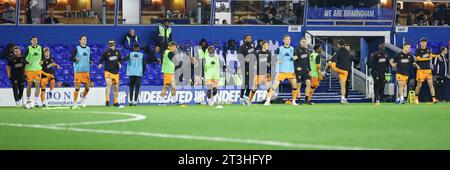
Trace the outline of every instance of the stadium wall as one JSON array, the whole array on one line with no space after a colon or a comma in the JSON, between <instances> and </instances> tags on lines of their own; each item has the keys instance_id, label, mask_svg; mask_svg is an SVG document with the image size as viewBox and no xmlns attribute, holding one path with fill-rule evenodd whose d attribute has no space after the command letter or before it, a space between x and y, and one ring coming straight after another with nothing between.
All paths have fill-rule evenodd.
<instances>
[{"instance_id":1,"label":"stadium wall","mask_svg":"<svg viewBox=\"0 0 450 170\"><path fill-rule=\"evenodd\" d=\"M408 32L404 33L402 32L396 33L396 34L395 38L397 42L397 46L401 46L403 43L403 38L405 38L406 42L416 44L419 42L420 38L424 37L433 42L449 42L450 45L450 27L408 27Z\"/></svg>"},{"instance_id":2,"label":"stadium wall","mask_svg":"<svg viewBox=\"0 0 450 170\"><path fill-rule=\"evenodd\" d=\"M69 43L78 43L79 34L87 34L89 43L103 43L112 38L118 41L121 41L130 28L134 28L140 37L142 44L147 45L156 39L156 26L109 26L63 25L57 25L9 26L0 26L1 37L0 42L1 46L11 42L18 43L27 43L32 35L36 35L40 37L40 43L60 43L64 44ZM337 26L333 27L325 26L314 26L316 27L307 26L301 27L301 32L288 32L289 26L268 26L264 25L258 26L212 26L207 25L201 26L194 26L188 25L184 26L178 25L173 27L173 33L174 39L178 41L191 40L199 40L203 38L210 40L220 40L225 41L231 38L240 41L245 34L251 34L254 40L260 39L275 40L281 40L283 34L288 34L292 36L295 43L304 33L304 31L319 30L330 31L334 30L339 31L391 31L391 42L394 42L394 27L349 27ZM408 27L408 32L404 33L397 33L395 39L400 46L404 36L409 41L417 42L422 37L426 37L432 41L437 42L446 42L450 39L449 35L450 27Z\"/></svg>"},{"instance_id":3,"label":"stadium wall","mask_svg":"<svg viewBox=\"0 0 450 170\"><path fill-rule=\"evenodd\" d=\"M117 41L122 41L124 36L130 28L134 28L140 38L140 40L143 45L147 45L155 40L157 35L156 31L157 27L155 26L82 26L47 26L0 26L0 31L2 35L0 40L0 44L4 45L11 42L16 43L28 43L31 36L35 35L38 36L41 43L48 43L77 44L79 36L85 33L88 37L88 43L94 43L98 44L105 43L111 38ZM206 38L208 40L220 40L225 41L232 38L238 41L242 40L244 34L251 34L254 40L260 39L277 40L281 40L284 34L288 34L292 36L294 40L298 40L303 33L301 32L288 32L288 26L216 26L212 27L208 26L173 26L173 36L176 41L194 40L198 41L202 38Z\"/></svg>"},{"instance_id":4,"label":"stadium wall","mask_svg":"<svg viewBox=\"0 0 450 170\"><path fill-rule=\"evenodd\" d=\"M293 38L293 43L297 44L300 37L304 35L305 31L375 31L391 31L391 42L397 41L397 46L402 45L404 36L406 41L412 43L417 43L421 37L425 37L434 42L449 42L450 38L449 34L450 27L408 27L408 31L404 33L396 33L394 37L395 27L351 27L337 26L333 27L325 26L314 26L316 27L307 26L301 27L301 32L288 32L289 26L268 26L264 25L258 26L243 26L239 25L231 26L214 26L212 27L208 25L198 26L185 25L185 26L178 25L173 27L174 39L178 41L193 40L199 41L202 37L211 40L220 40L225 41L231 38L240 41L245 34L251 34L254 40L261 39L277 40L281 41L283 34L290 34ZM28 43L31 36L36 34L40 39L40 43L49 43L72 44L78 43L79 34L87 34L88 38L89 44L95 43L99 44L106 43L107 40L112 38L120 41L130 28L134 28L139 36L142 44L147 45L156 39L156 26L104 26L100 25L96 26L76 25L32 25L28 26L22 25L18 26L10 25L2 25L0 28L0 45L5 45L8 43ZM422 91L428 91L425 87ZM370 50L369 53L374 52Z\"/></svg>"}]
</instances>

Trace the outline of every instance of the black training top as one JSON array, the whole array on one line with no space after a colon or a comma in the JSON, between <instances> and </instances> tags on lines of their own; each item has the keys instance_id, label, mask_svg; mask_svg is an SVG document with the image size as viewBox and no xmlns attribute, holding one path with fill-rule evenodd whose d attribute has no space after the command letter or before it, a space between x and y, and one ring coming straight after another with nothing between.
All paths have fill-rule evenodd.
<instances>
[{"instance_id":1,"label":"black training top","mask_svg":"<svg viewBox=\"0 0 450 170\"><path fill-rule=\"evenodd\" d=\"M120 70L119 65L121 62L121 55L119 51L118 50L114 50L108 49L102 55L99 61L99 64L105 62L105 71L107 71L113 74L118 74Z\"/></svg>"}]
</instances>

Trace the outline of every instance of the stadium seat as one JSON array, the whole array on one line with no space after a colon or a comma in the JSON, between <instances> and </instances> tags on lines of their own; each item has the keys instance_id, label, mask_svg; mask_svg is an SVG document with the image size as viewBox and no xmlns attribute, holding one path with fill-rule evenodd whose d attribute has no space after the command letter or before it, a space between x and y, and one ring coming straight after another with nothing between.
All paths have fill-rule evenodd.
<instances>
[{"instance_id":1,"label":"stadium seat","mask_svg":"<svg viewBox=\"0 0 450 170\"><path fill-rule=\"evenodd\" d=\"M78 44L45 43L44 43L40 45L44 47L49 47L55 60L61 67L61 69L57 70L57 78L61 81L73 85L73 66L70 57L71 52ZM105 85L103 74L105 69L98 69L96 66L103 52L108 48L106 44L89 44L92 54L92 58L96 64L91 69L91 77L97 87ZM146 77L142 80L142 85L157 85L162 83L161 65L155 63L146 65ZM214 46L217 50L216 52L220 55L226 44L226 41L220 40L214 40L209 43ZM441 46L447 46L449 42L429 42L429 46L434 53L438 53ZM191 40L178 41L181 48L186 49L198 45L198 41ZM282 41L274 40L269 40L269 50L273 53L282 43ZM122 84L126 84L130 81L126 75L126 65L125 63L121 72ZM10 87L10 83L6 76L2 76L0 83L0 87ZM130 53L130 50L123 48L119 43L116 48L121 50L123 57ZM7 64L5 60L0 60L0 69L3 73ZM17 45L23 50L30 44L26 43L20 43L15 45ZM411 52L414 54L418 46L418 42L412 45ZM236 51L226 51L227 55L232 55L236 53ZM6 45L1 43L0 50L2 50ZM243 43L242 39L239 44ZM293 41L294 47L296 42ZM151 44L149 47L154 48ZM256 41L252 42L256 44Z\"/></svg>"}]
</instances>

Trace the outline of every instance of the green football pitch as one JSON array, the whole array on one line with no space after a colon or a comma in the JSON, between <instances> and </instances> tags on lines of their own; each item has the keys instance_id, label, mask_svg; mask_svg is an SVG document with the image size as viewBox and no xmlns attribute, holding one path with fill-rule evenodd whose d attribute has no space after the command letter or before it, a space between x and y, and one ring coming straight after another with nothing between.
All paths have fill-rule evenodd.
<instances>
[{"instance_id":1,"label":"green football pitch","mask_svg":"<svg viewBox=\"0 0 450 170\"><path fill-rule=\"evenodd\" d=\"M205 149L209 150L224 149L261 149L266 150L307 149L450 149L450 103L428 104L423 103L419 105L407 104L403 105L385 104L378 106L366 103L345 105L335 104L322 104L294 106L286 105L274 105L267 107L260 105L246 107L237 105L225 105L223 109L217 109L213 107L197 105L160 107L156 106L148 106L126 107L121 109L112 107L89 107L75 110L60 108L26 110L22 108L5 107L0 109L0 149L165 149Z\"/></svg>"}]
</instances>

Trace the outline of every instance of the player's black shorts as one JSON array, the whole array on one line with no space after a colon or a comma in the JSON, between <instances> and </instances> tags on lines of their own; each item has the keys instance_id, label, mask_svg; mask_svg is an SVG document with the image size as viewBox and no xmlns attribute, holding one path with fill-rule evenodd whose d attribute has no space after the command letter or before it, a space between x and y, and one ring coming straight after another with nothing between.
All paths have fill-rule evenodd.
<instances>
[{"instance_id":1,"label":"player's black shorts","mask_svg":"<svg viewBox=\"0 0 450 170\"><path fill-rule=\"evenodd\" d=\"M310 71L296 71L296 74L297 82L305 82L305 80L311 80L311 76L307 73Z\"/></svg>"}]
</instances>

